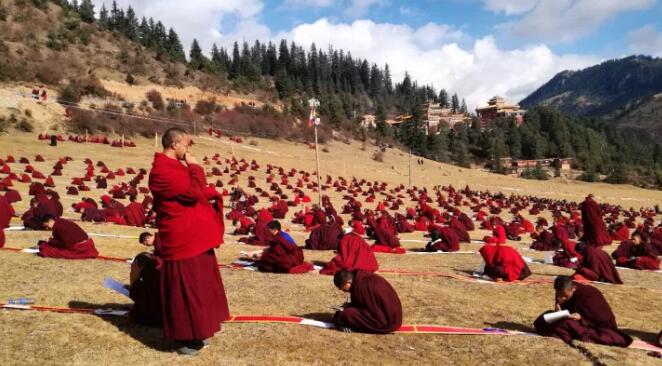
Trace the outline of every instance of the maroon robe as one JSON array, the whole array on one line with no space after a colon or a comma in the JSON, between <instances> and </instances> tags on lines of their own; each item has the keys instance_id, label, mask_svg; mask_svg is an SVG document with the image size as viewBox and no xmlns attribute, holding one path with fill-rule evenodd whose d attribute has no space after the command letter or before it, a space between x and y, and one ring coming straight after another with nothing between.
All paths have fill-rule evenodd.
<instances>
[{"instance_id":1,"label":"maroon robe","mask_svg":"<svg viewBox=\"0 0 662 366\"><path fill-rule=\"evenodd\" d=\"M539 251L550 251L558 249L554 242L555 237L552 233L544 229L540 234L538 234L536 239L529 248Z\"/></svg>"},{"instance_id":2,"label":"maroon robe","mask_svg":"<svg viewBox=\"0 0 662 366\"><path fill-rule=\"evenodd\" d=\"M70 259L86 259L95 258L99 255L95 247L93 240L89 238L85 231L76 224L70 221L62 219L55 219L55 223L52 232L52 237L47 241L41 241L39 244L39 256L46 257Z\"/></svg>"},{"instance_id":3,"label":"maroon robe","mask_svg":"<svg viewBox=\"0 0 662 366\"><path fill-rule=\"evenodd\" d=\"M216 214L204 194L204 190L207 185L203 167L193 164L185 166L180 162L163 154L156 154L149 178L149 188L153 195L159 233L159 257L164 259L161 275L161 293L163 328L165 338L173 340L203 340L211 337L220 330L222 321L228 319L229 311L214 249L223 242L221 227Z\"/></svg>"},{"instance_id":4,"label":"maroon robe","mask_svg":"<svg viewBox=\"0 0 662 366\"><path fill-rule=\"evenodd\" d=\"M127 225L132 226L141 227L145 227L145 213L142 205L136 202L132 202L126 206L125 211L125 218Z\"/></svg>"},{"instance_id":5,"label":"maroon robe","mask_svg":"<svg viewBox=\"0 0 662 366\"><path fill-rule=\"evenodd\" d=\"M456 231L458 237L461 243L462 242L469 243L470 241L470 237L468 232L463 223L456 218L454 216L450 221L450 222L449 226Z\"/></svg>"},{"instance_id":6,"label":"maroon robe","mask_svg":"<svg viewBox=\"0 0 662 366\"><path fill-rule=\"evenodd\" d=\"M542 315L535 320L534 325L537 333L544 336L557 337L568 343L575 339L586 342L622 347L628 347L633 341L631 337L618 329L615 317L608 303L600 291L596 288L588 285L576 284L576 289L571 298L561 306L562 310L567 310L571 313L579 313L582 320L566 319L560 320L551 324L546 323Z\"/></svg>"},{"instance_id":7,"label":"maroon robe","mask_svg":"<svg viewBox=\"0 0 662 366\"><path fill-rule=\"evenodd\" d=\"M620 244L616 250L612 254L612 258L614 258L619 266L642 270L651 270L655 271L660 269L660 261L657 256L657 252L650 244L641 242L639 245L635 245L633 241L627 240Z\"/></svg>"},{"instance_id":8,"label":"maroon robe","mask_svg":"<svg viewBox=\"0 0 662 366\"><path fill-rule=\"evenodd\" d=\"M135 302L130 314L131 319L138 323L153 326L162 326L162 321L160 272L157 265L157 260L154 256L150 256L150 259L143 264L139 277L131 286L129 294L131 299Z\"/></svg>"},{"instance_id":9,"label":"maroon robe","mask_svg":"<svg viewBox=\"0 0 662 366\"><path fill-rule=\"evenodd\" d=\"M402 324L403 314L401 302L394 288L383 278L376 274L356 270L350 291L351 297L351 303L344 306L344 310L336 312L334 320L338 327L347 327L353 331L359 332L383 334L398 330Z\"/></svg>"},{"instance_id":10,"label":"maroon robe","mask_svg":"<svg viewBox=\"0 0 662 366\"><path fill-rule=\"evenodd\" d=\"M369 246L361 236L355 233L350 233L341 238L337 255L320 270L320 274L328 275L332 275L341 270L355 271L357 270L369 272L373 272L377 271L379 267L376 259Z\"/></svg>"},{"instance_id":11,"label":"maroon robe","mask_svg":"<svg viewBox=\"0 0 662 366\"><path fill-rule=\"evenodd\" d=\"M581 275L588 280L593 281L605 282L617 284L622 284L619 274L609 255L598 247L586 246L583 256L582 262L580 266L577 270L577 274Z\"/></svg>"},{"instance_id":12,"label":"maroon robe","mask_svg":"<svg viewBox=\"0 0 662 366\"><path fill-rule=\"evenodd\" d=\"M584 234L582 241L592 246L603 246L611 244L612 239L603 220L602 212L598 204L592 198L588 198L580 205L581 211Z\"/></svg>"},{"instance_id":13,"label":"maroon robe","mask_svg":"<svg viewBox=\"0 0 662 366\"><path fill-rule=\"evenodd\" d=\"M272 235L269 243L269 247L265 249L258 262L258 268L261 272L284 273L289 273L291 269L303 264L304 260L303 252L301 248L294 244L289 243L286 239L279 235Z\"/></svg>"},{"instance_id":14,"label":"maroon robe","mask_svg":"<svg viewBox=\"0 0 662 366\"><path fill-rule=\"evenodd\" d=\"M426 250L433 251L454 252L460 249L459 242L460 244L460 238L457 233L457 230L449 227L437 227L433 230L439 234L439 239L431 242L427 244Z\"/></svg>"},{"instance_id":15,"label":"maroon robe","mask_svg":"<svg viewBox=\"0 0 662 366\"><path fill-rule=\"evenodd\" d=\"M392 248L397 248L401 246L398 238L394 229L386 217L380 217L377 221L376 226L374 229L374 234L376 238L376 245L386 246Z\"/></svg>"},{"instance_id":16,"label":"maroon robe","mask_svg":"<svg viewBox=\"0 0 662 366\"><path fill-rule=\"evenodd\" d=\"M343 232L340 224L335 221L330 221L332 222L324 223L312 230L309 239L306 240L306 248L314 250L337 250Z\"/></svg>"}]
</instances>

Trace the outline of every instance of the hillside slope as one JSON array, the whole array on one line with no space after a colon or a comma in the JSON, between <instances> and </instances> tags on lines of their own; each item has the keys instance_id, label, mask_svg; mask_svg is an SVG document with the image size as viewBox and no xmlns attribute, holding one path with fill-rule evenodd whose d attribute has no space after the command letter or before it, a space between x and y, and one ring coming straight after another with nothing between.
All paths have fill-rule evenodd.
<instances>
[{"instance_id":1,"label":"hillside slope","mask_svg":"<svg viewBox=\"0 0 662 366\"><path fill-rule=\"evenodd\" d=\"M662 59L643 56L632 56L621 59L606 61L600 64L578 71L564 71L558 74L526 98L519 103L524 107L530 108L536 105L544 105L553 107L565 113L576 115L591 116L604 116L639 100L653 95L662 92Z\"/></svg>"}]
</instances>

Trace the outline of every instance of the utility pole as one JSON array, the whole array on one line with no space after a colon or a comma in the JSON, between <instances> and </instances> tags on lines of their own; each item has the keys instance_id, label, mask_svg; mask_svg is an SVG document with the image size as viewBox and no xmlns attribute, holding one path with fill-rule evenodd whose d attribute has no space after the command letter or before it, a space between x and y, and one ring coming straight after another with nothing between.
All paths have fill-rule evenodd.
<instances>
[{"instance_id":1,"label":"utility pole","mask_svg":"<svg viewBox=\"0 0 662 366\"><path fill-rule=\"evenodd\" d=\"M409 165L409 187L413 186L412 185L412 174L411 157L412 159L411 148L409 151L409 157L408 161Z\"/></svg>"}]
</instances>

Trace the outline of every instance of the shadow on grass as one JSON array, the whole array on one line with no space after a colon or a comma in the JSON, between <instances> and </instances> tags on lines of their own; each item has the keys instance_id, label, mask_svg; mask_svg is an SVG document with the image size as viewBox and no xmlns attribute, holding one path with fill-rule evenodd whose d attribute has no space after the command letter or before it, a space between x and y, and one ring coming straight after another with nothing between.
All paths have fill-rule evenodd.
<instances>
[{"instance_id":1,"label":"shadow on grass","mask_svg":"<svg viewBox=\"0 0 662 366\"><path fill-rule=\"evenodd\" d=\"M657 344L658 334L659 333L653 333L625 328L625 329L621 328L620 330L633 337L649 343L656 344Z\"/></svg>"},{"instance_id":2,"label":"shadow on grass","mask_svg":"<svg viewBox=\"0 0 662 366\"><path fill-rule=\"evenodd\" d=\"M318 266L324 267L328 262L318 260L314 260L310 262L313 263L311 264Z\"/></svg>"},{"instance_id":3,"label":"shadow on grass","mask_svg":"<svg viewBox=\"0 0 662 366\"><path fill-rule=\"evenodd\" d=\"M327 313L313 313L296 315L296 316L309 319L320 321L333 323L333 319L335 311L336 310L330 309L331 310Z\"/></svg>"},{"instance_id":4,"label":"shadow on grass","mask_svg":"<svg viewBox=\"0 0 662 366\"><path fill-rule=\"evenodd\" d=\"M107 315L105 316L98 316L103 320L117 327L117 329L146 346L152 349L163 352L169 352L173 350L175 345L171 342L164 339L161 327L151 327L135 323L130 318L121 316L113 316ZM127 310L130 308L127 304L118 304L114 303L98 304L90 303L79 301L69 301L69 307L74 308L97 309L104 309Z\"/></svg>"}]
</instances>

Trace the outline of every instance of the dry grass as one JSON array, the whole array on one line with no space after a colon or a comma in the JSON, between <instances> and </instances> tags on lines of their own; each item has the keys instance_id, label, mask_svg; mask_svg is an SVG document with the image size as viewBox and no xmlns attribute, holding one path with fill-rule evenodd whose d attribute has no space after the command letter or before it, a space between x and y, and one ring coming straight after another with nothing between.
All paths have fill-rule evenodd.
<instances>
[{"instance_id":1,"label":"dry grass","mask_svg":"<svg viewBox=\"0 0 662 366\"><path fill-rule=\"evenodd\" d=\"M158 330L130 324L127 320L86 315L8 311L0 311L0 362L7 364L61 365L66 364L208 364L221 362L234 365L271 363L276 364L526 364L547 365L570 364L590 364L586 356L557 340L529 337L407 335L378 336L343 333L291 325L227 324L214 340L213 345L196 358L182 359L172 353ZM438 277L418 277L384 274L399 292L405 312L405 322L477 327L493 326L528 331L535 317L552 306L553 294L549 285L496 285L473 283ZM118 262L49 260L22 254L0 251L0 299L18 296L34 297L40 305L64 306L128 304L126 299L102 287L104 276L128 281L128 264ZM224 269L222 273L232 314L296 315L323 318L332 315L330 307L344 301L343 295L334 288L329 277L317 275L276 275ZM631 206L650 206L660 202L662 192L647 191L632 187L552 181L542 183L505 177L426 161L425 166L414 166L413 184L430 188L438 184L462 187L467 184L476 189L578 200L591 191L601 200ZM59 190L84 169L83 158L103 161L112 169L150 167L154 140L138 139L139 148L122 150L105 146L64 143L57 148L49 147L31 135L0 136L0 155L26 156L32 160L38 152L48 161L34 164L38 170L48 174L55 159L67 155L75 158L55 180ZM619 325L635 337L646 339L659 331L662 314L662 274L622 270L625 286L600 286L617 314ZM391 149L385 153L388 165L373 161L369 152L361 151L359 144L333 143L321 162L323 174L355 176L372 180L384 180L393 185L407 182L407 156ZM255 159L264 167L269 163L313 171L314 155L308 146L258 139L259 146L229 144L226 139L196 138L195 151L199 158L218 152L225 158L233 151L238 158ZM381 268L461 273L478 267L481 258L476 255L377 255ZM607 365L642 364L657 362L641 351L586 345L591 353ZM143 250L133 239L95 238L97 246L102 255L130 257ZM217 253L220 263L232 262L241 251L257 249L238 244L235 237L226 237L226 243ZM46 234L38 232L8 232L8 247L29 247ZM116 226L84 224L84 228L90 232L137 236L141 229ZM557 267L532 265L533 277L540 279L571 272ZM328 261L333 253L305 251L308 261ZM301 226L285 224L299 244L307 237ZM25 200L15 205L19 212L26 208L27 185L17 185ZM525 241L513 244L525 255L542 259L542 253L524 251ZM247 172L239 181L245 185L248 175L254 175L264 185L264 172ZM331 192L330 197L338 209L341 204L339 193ZM423 240L420 233L402 235L401 239ZM424 243L404 242L407 248L423 247ZM473 239L480 239L486 233L479 230L471 233ZM479 244L463 245L462 250L478 250ZM103 193L94 189L90 196L97 198ZM62 201L67 206L75 201L65 197Z\"/></svg>"}]
</instances>

